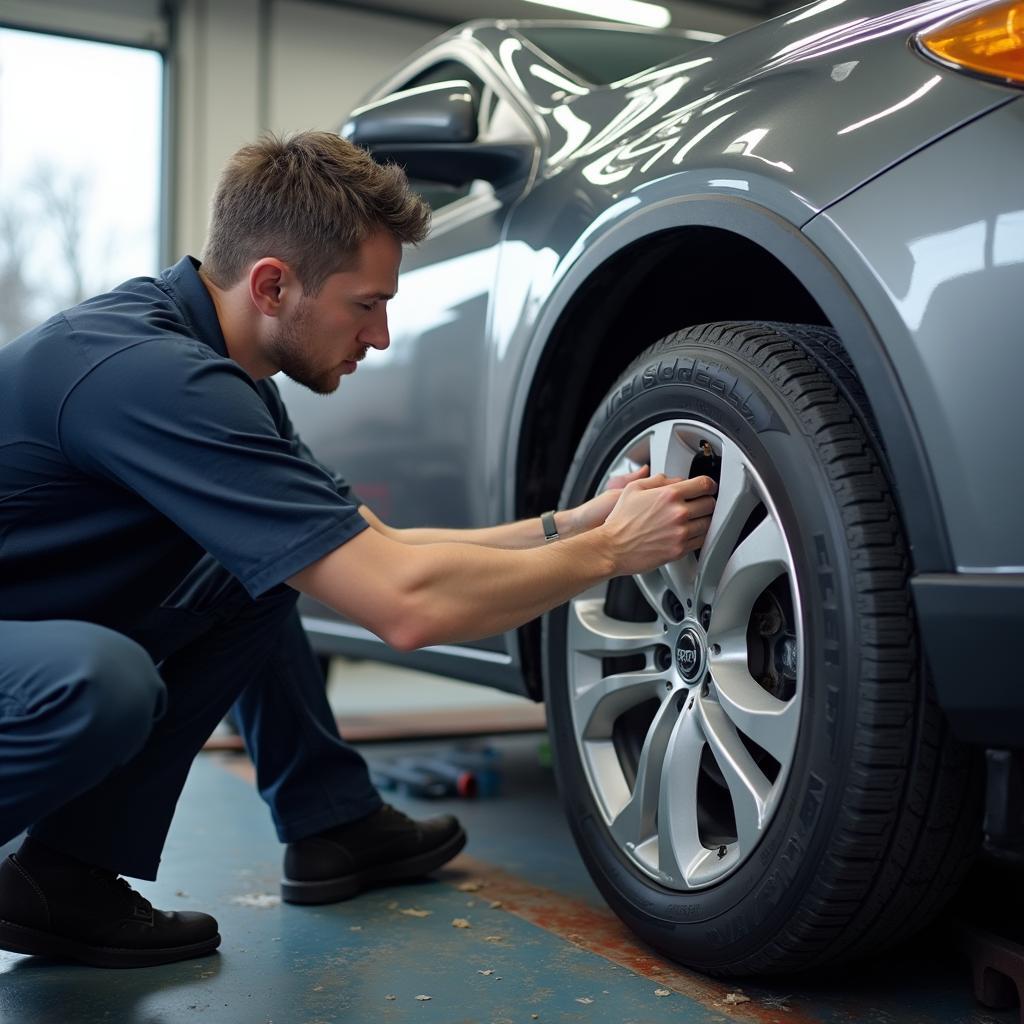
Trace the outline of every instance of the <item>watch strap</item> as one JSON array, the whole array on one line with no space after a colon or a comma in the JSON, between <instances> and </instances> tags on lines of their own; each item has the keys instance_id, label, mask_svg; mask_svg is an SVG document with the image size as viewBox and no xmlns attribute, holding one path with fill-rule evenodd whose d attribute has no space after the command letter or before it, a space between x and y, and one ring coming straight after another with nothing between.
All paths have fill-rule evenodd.
<instances>
[{"instance_id":1,"label":"watch strap","mask_svg":"<svg viewBox=\"0 0 1024 1024\"><path fill-rule=\"evenodd\" d=\"M546 512L542 513L540 517L546 542L554 541L560 539L555 520L555 510Z\"/></svg>"}]
</instances>

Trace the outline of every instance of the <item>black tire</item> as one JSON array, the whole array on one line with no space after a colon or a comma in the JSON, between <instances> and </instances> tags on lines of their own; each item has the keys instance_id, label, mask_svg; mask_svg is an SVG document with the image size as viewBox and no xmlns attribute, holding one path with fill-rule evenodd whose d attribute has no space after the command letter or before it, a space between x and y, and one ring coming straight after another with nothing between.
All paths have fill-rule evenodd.
<instances>
[{"instance_id":1,"label":"black tire","mask_svg":"<svg viewBox=\"0 0 1024 1024\"><path fill-rule=\"evenodd\" d=\"M920 662L908 581L907 547L882 466L873 424L865 421L868 404L833 332L822 327L765 323L723 323L692 327L661 340L636 359L615 384L586 429L567 479L561 506L572 506L595 492L624 445L653 423L671 418L700 422L737 445L763 482L790 550L800 608L803 651L798 733L777 803L754 848L726 878L701 888L668 887L640 868L610 831L585 763L582 735L573 725L568 604L546 615L543 628L546 698L556 774L570 824L588 870L614 911L649 944L684 964L722 976L792 972L877 952L923 927L954 893L980 839L981 771L976 754L953 742Z\"/></svg>"}]
</instances>

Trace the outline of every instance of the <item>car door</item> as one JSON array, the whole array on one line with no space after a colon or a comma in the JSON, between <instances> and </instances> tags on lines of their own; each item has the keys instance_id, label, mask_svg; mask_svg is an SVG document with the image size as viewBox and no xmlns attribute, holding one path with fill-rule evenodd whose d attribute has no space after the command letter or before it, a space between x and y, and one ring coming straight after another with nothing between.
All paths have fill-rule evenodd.
<instances>
[{"instance_id":1,"label":"car door","mask_svg":"<svg viewBox=\"0 0 1024 1024\"><path fill-rule=\"evenodd\" d=\"M511 206L526 187L528 172L496 186L480 178L455 186L410 177L416 189L433 205L434 221L427 241L405 252L397 296L388 304L392 346L385 352L371 352L354 377L344 380L336 394L323 398L279 377L279 384L297 430L319 459L346 476L358 494L387 524L400 527L423 525L455 527L482 525L488 518L482 460L487 394L490 296L496 270L503 226ZM463 62L446 58L401 84L396 93L439 82L467 81L479 92L478 142L481 147L501 143L534 148L535 140L528 122L500 84L486 78L486 68L472 68ZM480 644L490 650L504 650L504 641L497 639Z\"/></svg>"}]
</instances>

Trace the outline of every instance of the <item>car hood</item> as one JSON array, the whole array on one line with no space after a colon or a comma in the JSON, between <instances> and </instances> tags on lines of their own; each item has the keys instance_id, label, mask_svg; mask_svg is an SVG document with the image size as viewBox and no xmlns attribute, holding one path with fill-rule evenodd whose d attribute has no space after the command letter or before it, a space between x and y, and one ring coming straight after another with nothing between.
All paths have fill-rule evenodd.
<instances>
[{"instance_id":1,"label":"car hood","mask_svg":"<svg viewBox=\"0 0 1024 1024\"><path fill-rule=\"evenodd\" d=\"M919 55L911 44L913 34L925 26L981 5L977 2L934 0L891 11L882 0L833 3L824 0L690 53L678 63L660 66L605 89L553 82L550 67L537 74L537 52L524 40L510 47L508 26L491 43L505 70L523 84L543 121L547 135L542 173L553 175L572 168L589 184L618 196L669 174L701 168L749 193L752 181L767 179L797 198L807 218L922 147L1017 95L1017 91L947 70ZM482 43L488 30L476 30Z\"/></svg>"}]
</instances>

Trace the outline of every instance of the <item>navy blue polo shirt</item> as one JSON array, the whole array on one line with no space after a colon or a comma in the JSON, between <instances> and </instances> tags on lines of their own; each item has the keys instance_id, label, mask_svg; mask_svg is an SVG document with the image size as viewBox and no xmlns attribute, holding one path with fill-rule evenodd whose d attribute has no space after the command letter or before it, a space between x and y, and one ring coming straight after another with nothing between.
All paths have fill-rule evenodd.
<instances>
[{"instance_id":1,"label":"navy blue polo shirt","mask_svg":"<svg viewBox=\"0 0 1024 1024\"><path fill-rule=\"evenodd\" d=\"M0 349L0 619L76 618L118 627L162 602L206 551L237 577L254 598L340 546L367 526L347 485L318 464L294 432L274 382L254 380L229 357L213 303L197 272L199 264L188 256L156 278L136 278L58 315Z\"/></svg>"}]
</instances>

